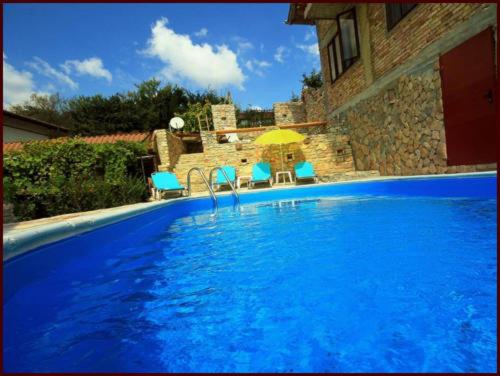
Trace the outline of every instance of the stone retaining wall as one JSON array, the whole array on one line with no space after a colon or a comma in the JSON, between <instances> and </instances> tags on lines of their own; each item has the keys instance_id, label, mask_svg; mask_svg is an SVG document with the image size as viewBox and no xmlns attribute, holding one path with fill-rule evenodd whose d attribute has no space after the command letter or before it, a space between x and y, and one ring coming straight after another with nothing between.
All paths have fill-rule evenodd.
<instances>
[{"instance_id":1,"label":"stone retaining wall","mask_svg":"<svg viewBox=\"0 0 500 376\"><path fill-rule=\"evenodd\" d=\"M305 141L299 144L282 145L281 149L284 159L284 169L292 171L295 164L301 161L309 161L313 164L318 176L326 181L330 176L340 172L353 171L353 163L351 147L348 142L348 136L339 134L322 126L307 128ZM237 134L241 141L240 143L217 143L216 135L206 132L202 132L202 137L204 148L205 160L210 161L211 167L226 165L232 165L236 167L239 175L251 175L252 164L263 161L270 162L273 174L277 171L282 170L280 148L279 146L262 146L256 145L252 142L263 132L250 132ZM293 154L292 159L287 162L286 158L289 153Z\"/></svg>"},{"instance_id":2,"label":"stone retaining wall","mask_svg":"<svg viewBox=\"0 0 500 376\"><path fill-rule=\"evenodd\" d=\"M182 140L171 133L164 129L155 130L153 135L154 143L154 149L160 159L160 163L158 167L159 171L172 171L176 164L181 154L186 153L186 148Z\"/></svg>"}]
</instances>

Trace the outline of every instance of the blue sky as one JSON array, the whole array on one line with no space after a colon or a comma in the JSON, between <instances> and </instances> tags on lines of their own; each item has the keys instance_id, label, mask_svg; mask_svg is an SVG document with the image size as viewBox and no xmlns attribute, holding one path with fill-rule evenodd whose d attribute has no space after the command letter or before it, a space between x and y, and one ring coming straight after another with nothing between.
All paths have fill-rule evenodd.
<instances>
[{"instance_id":1,"label":"blue sky","mask_svg":"<svg viewBox=\"0 0 500 376\"><path fill-rule=\"evenodd\" d=\"M58 92L66 97L77 95L109 94L131 90L135 83L155 77L165 82L172 82L193 90L213 88L222 93L231 91L234 101L243 107L254 106L269 108L273 102L290 100L291 92L300 93L302 73L320 68L314 27L284 24L288 11L288 4L4 4L4 105L20 102L28 97L31 92L46 93Z\"/></svg>"}]
</instances>

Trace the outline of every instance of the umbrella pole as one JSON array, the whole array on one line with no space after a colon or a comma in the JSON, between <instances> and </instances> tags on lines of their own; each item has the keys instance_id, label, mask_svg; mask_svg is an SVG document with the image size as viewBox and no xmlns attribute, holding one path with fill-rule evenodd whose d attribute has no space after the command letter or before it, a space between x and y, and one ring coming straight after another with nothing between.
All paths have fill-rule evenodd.
<instances>
[{"instance_id":1,"label":"umbrella pole","mask_svg":"<svg viewBox=\"0 0 500 376\"><path fill-rule=\"evenodd\" d=\"M282 144L280 144L280 150L281 164L282 168L281 171L284 171L283 155L282 150Z\"/></svg>"}]
</instances>

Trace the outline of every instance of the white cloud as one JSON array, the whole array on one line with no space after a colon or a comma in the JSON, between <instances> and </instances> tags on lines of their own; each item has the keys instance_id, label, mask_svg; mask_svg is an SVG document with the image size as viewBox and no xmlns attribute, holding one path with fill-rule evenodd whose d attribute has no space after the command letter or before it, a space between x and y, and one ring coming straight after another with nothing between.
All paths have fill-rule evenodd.
<instances>
[{"instance_id":1,"label":"white cloud","mask_svg":"<svg viewBox=\"0 0 500 376\"><path fill-rule=\"evenodd\" d=\"M284 56L288 49L287 48L283 46L279 46L276 50L274 57L275 60L280 63L284 63Z\"/></svg>"},{"instance_id":2,"label":"white cloud","mask_svg":"<svg viewBox=\"0 0 500 376\"><path fill-rule=\"evenodd\" d=\"M103 63L101 59L96 57L92 57L81 61L77 60L68 60L63 64L61 66L66 73L66 74L70 74L74 72L79 75L89 75L93 77L99 78L103 78L110 82L112 81L112 75L110 71L104 68Z\"/></svg>"},{"instance_id":3,"label":"white cloud","mask_svg":"<svg viewBox=\"0 0 500 376\"><path fill-rule=\"evenodd\" d=\"M253 71L254 67L253 69L253 65L252 61L248 60L249 61L246 61L244 65L245 65L245 66L248 70Z\"/></svg>"},{"instance_id":4,"label":"white cloud","mask_svg":"<svg viewBox=\"0 0 500 376\"><path fill-rule=\"evenodd\" d=\"M242 89L245 77L237 61L237 55L225 45L194 44L188 35L177 34L171 29L166 26L168 21L165 17L156 22L152 29L152 34L145 52L149 56L158 58L167 64L160 73L167 79L172 80L185 78L204 88L210 87L216 89L230 84Z\"/></svg>"},{"instance_id":5,"label":"white cloud","mask_svg":"<svg viewBox=\"0 0 500 376\"><path fill-rule=\"evenodd\" d=\"M13 66L6 62L7 58L4 53L3 58L3 96L4 94L3 103L4 107L19 104L29 99L31 95L35 92L35 84L31 73L26 71L18 71Z\"/></svg>"},{"instance_id":6,"label":"white cloud","mask_svg":"<svg viewBox=\"0 0 500 376\"><path fill-rule=\"evenodd\" d=\"M263 60L252 59L245 62L245 67L251 72L253 72L259 76L264 76L264 74L262 70L271 66L271 63L268 62Z\"/></svg>"},{"instance_id":7,"label":"white cloud","mask_svg":"<svg viewBox=\"0 0 500 376\"><path fill-rule=\"evenodd\" d=\"M34 57L34 61L27 64L34 69L39 73L47 77L55 79L67 85L72 89L78 89L78 84L74 81L66 74L53 68L50 64L43 60L37 57Z\"/></svg>"},{"instance_id":8,"label":"white cloud","mask_svg":"<svg viewBox=\"0 0 500 376\"><path fill-rule=\"evenodd\" d=\"M254 45L251 42L244 38L239 36L235 36L231 38L234 42L236 42L237 49L237 53L240 54L244 53L250 50L254 49Z\"/></svg>"},{"instance_id":9,"label":"white cloud","mask_svg":"<svg viewBox=\"0 0 500 376\"><path fill-rule=\"evenodd\" d=\"M271 66L271 63L270 63L266 61L261 61L254 59L254 64L261 68L266 68Z\"/></svg>"},{"instance_id":10,"label":"white cloud","mask_svg":"<svg viewBox=\"0 0 500 376\"><path fill-rule=\"evenodd\" d=\"M208 33L208 29L204 28L201 29L197 32L194 33L195 36L200 37L206 37Z\"/></svg>"},{"instance_id":11,"label":"white cloud","mask_svg":"<svg viewBox=\"0 0 500 376\"><path fill-rule=\"evenodd\" d=\"M49 84L45 85L45 91L50 92L55 92L56 90L56 86L51 83L47 83Z\"/></svg>"},{"instance_id":12,"label":"white cloud","mask_svg":"<svg viewBox=\"0 0 500 376\"><path fill-rule=\"evenodd\" d=\"M308 30L307 31L305 35L304 38L305 41L308 41L315 38L315 34L314 29L310 29Z\"/></svg>"},{"instance_id":13,"label":"white cloud","mask_svg":"<svg viewBox=\"0 0 500 376\"><path fill-rule=\"evenodd\" d=\"M319 56L319 48L317 43L312 43L314 44L306 44L308 45L302 44L297 44L296 47L304 51L305 52L314 56Z\"/></svg>"},{"instance_id":14,"label":"white cloud","mask_svg":"<svg viewBox=\"0 0 500 376\"><path fill-rule=\"evenodd\" d=\"M243 41L238 43L238 49L241 50L246 50L253 49L254 47L252 43L248 41Z\"/></svg>"},{"instance_id":15,"label":"white cloud","mask_svg":"<svg viewBox=\"0 0 500 376\"><path fill-rule=\"evenodd\" d=\"M262 107L254 105L253 105L249 107L252 111L253 110L262 111L263 109Z\"/></svg>"}]
</instances>

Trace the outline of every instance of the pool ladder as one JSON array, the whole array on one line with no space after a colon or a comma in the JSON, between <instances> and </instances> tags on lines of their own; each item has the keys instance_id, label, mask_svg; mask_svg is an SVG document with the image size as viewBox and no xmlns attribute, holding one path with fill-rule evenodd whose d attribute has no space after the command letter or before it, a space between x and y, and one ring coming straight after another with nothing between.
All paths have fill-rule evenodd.
<instances>
[{"instance_id":1,"label":"pool ladder","mask_svg":"<svg viewBox=\"0 0 500 376\"><path fill-rule=\"evenodd\" d=\"M239 208L240 206L240 200L239 195L236 190L234 186L227 175L227 174L221 167L216 167L211 170L209 174L209 179L208 181L202 169L198 167L193 167L188 171L187 178L187 182L188 196L191 196L191 173L196 170L201 177L207 188L214 204L214 213L211 215L214 216L218 214L218 202L217 197L213 189L212 176L213 178L213 172L218 170L221 171L224 177L228 183L236 199Z\"/></svg>"}]
</instances>

